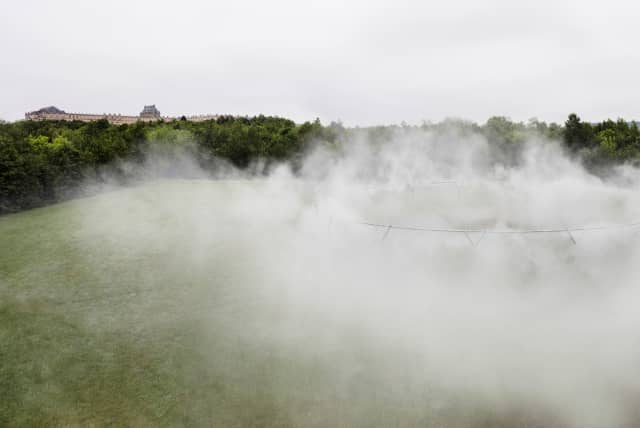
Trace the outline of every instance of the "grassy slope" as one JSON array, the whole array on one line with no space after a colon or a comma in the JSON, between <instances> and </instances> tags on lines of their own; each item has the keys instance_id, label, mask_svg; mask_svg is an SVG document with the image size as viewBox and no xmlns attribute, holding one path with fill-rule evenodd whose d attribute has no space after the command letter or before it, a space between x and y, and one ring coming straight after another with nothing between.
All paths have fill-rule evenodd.
<instances>
[{"instance_id":1,"label":"grassy slope","mask_svg":"<svg viewBox=\"0 0 640 428\"><path fill-rule=\"evenodd\" d=\"M197 262L170 232L155 240L153 230L174 230L180 235L180 220L161 212L151 218L137 218L133 199L119 200L137 190L125 190L0 218L0 426L411 426L444 423L448 426L517 426L531 415L500 414L474 405L433 405L422 385L393 383L396 372L408 367L388 367L376 358L375 350L360 342L357 333L345 331L350 348L326 348L326 355L310 355L294 350L315 338L305 336L304 317L300 317L294 346L279 347L278 340L265 339L265 331L278 327L282 308L264 303L259 286L260 264L242 254L242 248L204 246L205 260ZM98 223L107 222L115 207L131 216L131 229L87 228L87 214L96 215ZM151 224L148 234L138 231Z\"/></svg>"},{"instance_id":2,"label":"grassy slope","mask_svg":"<svg viewBox=\"0 0 640 428\"><path fill-rule=\"evenodd\" d=\"M262 420L277 421L282 419L272 401L268 380L259 377L268 361L245 362L236 355L242 347L225 333L215 334L202 327L203 319L191 298L174 284L196 287L201 278L181 277L182 270L171 263L172 251L155 248L129 259L126 246L120 254L111 252L115 247L98 240L89 244L78 236L81 227L72 214L75 206L93 202L87 199L0 218L0 275L1 280L0 329L0 386L0 425L185 425L213 421L218 424L242 426ZM222 350L212 362L210 348L202 344L213 342ZM241 371L239 382L229 382L229 372Z\"/></svg>"}]
</instances>

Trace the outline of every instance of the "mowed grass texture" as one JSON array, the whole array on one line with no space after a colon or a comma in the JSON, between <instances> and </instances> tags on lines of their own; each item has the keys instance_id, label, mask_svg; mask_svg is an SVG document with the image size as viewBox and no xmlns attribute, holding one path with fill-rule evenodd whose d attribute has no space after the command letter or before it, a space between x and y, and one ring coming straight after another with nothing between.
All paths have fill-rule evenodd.
<instances>
[{"instance_id":1,"label":"mowed grass texture","mask_svg":"<svg viewBox=\"0 0 640 428\"><path fill-rule=\"evenodd\" d=\"M501 407L488 404L462 388L451 390L422 377L419 352L384 342L367 340L367 332L356 322L329 318L291 303L289 291L280 284L294 275L304 282L304 274L296 270L295 248L277 244L290 232L283 227L296 221L297 210L287 211L287 201L280 200L272 207L279 215L256 211L259 222L247 223L246 218L265 204L255 204L246 196L270 198L270 188L257 181L161 181L0 218L0 426L143 426L284 427L288 426L385 427L435 426L462 427L561 426L559 418L524 403Z\"/></svg>"},{"instance_id":2,"label":"mowed grass texture","mask_svg":"<svg viewBox=\"0 0 640 428\"><path fill-rule=\"evenodd\" d=\"M258 424L286 425L286 415L278 408L272 384L272 367L278 363L267 350L245 343L253 321L250 301L243 298L245 292L229 276L232 269L215 268L217 263L242 265L241 257L232 262L233 254L211 255L211 272L196 272L188 262L191 255L177 254L172 242L115 240L107 229L87 230L87 222L104 222L104 218L87 219L83 207L100 201L126 211L131 189L0 218L0 270L1 278L0 331L0 426L157 426L195 425L244 426ZM130 219L155 228L171 227L173 219ZM195 302L195 294L204 299ZM211 294L202 293L204 286Z\"/></svg>"}]
</instances>

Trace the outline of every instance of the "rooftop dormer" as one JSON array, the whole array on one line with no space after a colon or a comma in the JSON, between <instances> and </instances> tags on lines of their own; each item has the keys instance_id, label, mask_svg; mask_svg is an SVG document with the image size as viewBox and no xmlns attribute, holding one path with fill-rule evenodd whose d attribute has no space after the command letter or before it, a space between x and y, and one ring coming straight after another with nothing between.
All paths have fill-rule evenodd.
<instances>
[{"instance_id":1,"label":"rooftop dormer","mask_svg":"<svg viewBox=\"0 0 640 428\"><path fill-rule=\"evenodd\" d=\"M160 111L157 109L155 105L145 105L140 115L141 118L151 118L160 119L161 115L160 116Z\"/></svg>"}]
</instances>

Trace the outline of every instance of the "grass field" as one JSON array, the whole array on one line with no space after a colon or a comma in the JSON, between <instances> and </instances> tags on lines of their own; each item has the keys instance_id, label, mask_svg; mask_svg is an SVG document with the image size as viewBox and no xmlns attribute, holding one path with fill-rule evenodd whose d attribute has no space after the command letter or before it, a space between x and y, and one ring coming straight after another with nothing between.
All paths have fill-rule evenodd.
<instances>
[{"instance_id":1,"label":"grass field","mask_svg":"<svg viewBox=\"0 0 640 428\"><path fill-rule=\"evenodd\" d=\"M259 205L245 204L238 194L253 195L251 187L239 182L202 182L172 181L116 191L0 218L0 426L303 426L384 427L435 426L458 427L562 426L559 418L527 404L500 407L461 389L447 389L422 377L419 353L389 342L368 340L368 332L355 320L322 316L310 307L287 304L295 297L280 283L305 277L297 268L295 246L275 245L288 233L269 223L270 216L255 225L242 223ZM268 187L259 191L269 201ZM283 261L292 261L282 269Z\"/></svg>"},{"instance_id":2,"label":"grass field","mask_svg":"<svg viewBox=\"0 0 640 428\"><path fill-rule=\"evenodd\" d=\"M363 391L345 401L334 388L325 372L332 370L320 354L312 359L296 357L293 350L281 351L273 341L262 340L265 327L277 328L280 313L261 296L258 264L228 242L224 249L208 239L198 247L201 254L188 253L194 250L179 233L188 217L180 218L175 211L155 213L151 218L139 217L140 201L132 197L165 198L167 189L154 186L111 193L0 218L0 302L0 426L232 426L353 425L384 421L384 391L377 392L355 382ZM128 222L111 221L114 214L127 216Z\"/></svg>"}]
</instances>

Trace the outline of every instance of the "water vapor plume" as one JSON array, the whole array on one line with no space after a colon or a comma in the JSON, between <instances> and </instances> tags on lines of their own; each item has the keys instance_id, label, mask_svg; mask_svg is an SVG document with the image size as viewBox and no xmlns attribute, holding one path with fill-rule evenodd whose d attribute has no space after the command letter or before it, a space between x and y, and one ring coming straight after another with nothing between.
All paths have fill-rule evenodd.
<instances>
[{"instance_id":1,"label":"water vapor plume","mask_svg":"<svg viewBox=\"0 0 640 428\"><path fill-rule=\"evenodd\" d=\"M231 178L166 179L97 197L75 209L73 218L82 225L78 237L88 248L99 240L102 253L120 252L128 261L160 256L157 268L167 274L148 281L151 291L128 305L141 318L164 307L155 286L173 290L182 311L199 320L200 350L229 385L266 391L270 404L287 423L297 426L499 426L630 427L640 422L636 404L640 398L640 362L639 260L640 174L629 166L613 172L607 181L593 175L563 154L559 144L533 136L521 150L496 157L495 144L478 134L453 127L440 132L398 127L380 141L373 141L366 132L350 134L339 147L319 144L295 174L286 164L271 168L267 175L254 179L237 173ZM365 222L406 228L366 226ZM221 355L237 355L220 363Z\"/></svg>"}]
</instances>

